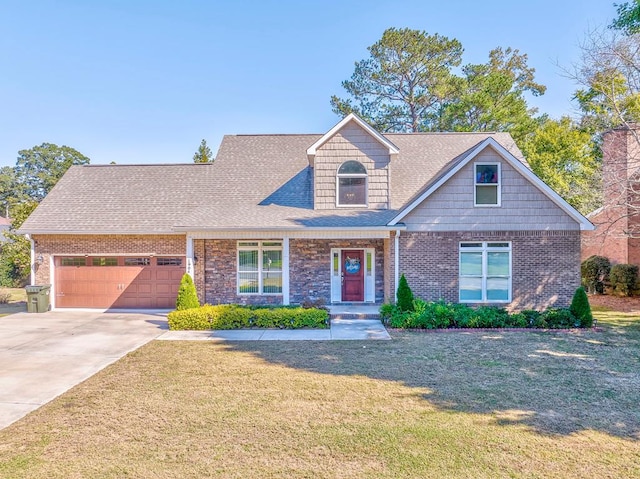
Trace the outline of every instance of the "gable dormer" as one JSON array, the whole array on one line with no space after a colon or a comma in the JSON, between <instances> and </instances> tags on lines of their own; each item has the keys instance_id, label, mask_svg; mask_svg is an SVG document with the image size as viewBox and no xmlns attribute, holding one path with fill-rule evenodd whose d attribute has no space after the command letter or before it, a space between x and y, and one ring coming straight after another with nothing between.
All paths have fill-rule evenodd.
<instances>
[{"instance_id":1,"label":"gable dormer","mask_svg":"<svg viewBox=\"0 0 640 479\"><path fill-rule=\"evenodd\" d=\"M350 114L312 145L307 151L310 166L313 170L314 209L388 209L390 205L390 163L399 153L398 148L386 138L354 114Z\"/></svg>"}]
</instances>

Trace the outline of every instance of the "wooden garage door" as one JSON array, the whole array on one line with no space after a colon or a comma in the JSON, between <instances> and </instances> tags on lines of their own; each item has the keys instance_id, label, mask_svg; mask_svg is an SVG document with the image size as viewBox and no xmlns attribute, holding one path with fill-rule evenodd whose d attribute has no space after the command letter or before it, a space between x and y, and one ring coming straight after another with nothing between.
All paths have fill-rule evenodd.
<instances>
[{"instance_id":1,"label":"wooden garage door","mask_svg":"<svg viewBox=\"0 0 640 479\"><path fill-rule=\"evenodd\" d=\"M185 257L105 257L55 257L55 307L116 308L174 308L181 277L185 271Z\"/></svg>"}]
</instances>

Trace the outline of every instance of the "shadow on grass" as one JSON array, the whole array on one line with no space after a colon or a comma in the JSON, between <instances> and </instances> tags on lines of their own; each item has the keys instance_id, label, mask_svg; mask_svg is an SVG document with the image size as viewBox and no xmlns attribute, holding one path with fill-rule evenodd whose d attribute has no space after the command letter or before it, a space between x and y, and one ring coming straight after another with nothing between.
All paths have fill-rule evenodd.
<instances>
[{"instance_id":1,"label":"shadow on grass","mask_svg":"<svg viewBox=\"0 0 640 479\"><path fill-rule=\"evenodd\" d=\"M269 362L323 374L364 376L376 379L400 382L410 387L426 388L431 392L423 398L443 410L494 415L496 424L524 424L543 434L566 435L585 430L594 430L629 439L640 440L640 407L638 392L640 388L640 317L624 317L616 313L600 313L599 331L549 332L415 332L395 332L393 341L275 342L228 342L229 349L249 352Z\"/></svg>"}]
</instances>

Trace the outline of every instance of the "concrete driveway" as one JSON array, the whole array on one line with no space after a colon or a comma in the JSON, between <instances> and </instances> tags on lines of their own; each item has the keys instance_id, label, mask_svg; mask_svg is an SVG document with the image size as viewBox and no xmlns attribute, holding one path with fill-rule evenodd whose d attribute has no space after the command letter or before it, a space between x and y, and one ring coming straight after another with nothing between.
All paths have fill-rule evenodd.
<instances>
[{"instance_id":1,"label":"concrete driveway","mask_svg":"<svg viewBox=\"0 0 640 479\"><path fill-rule=\"evenodd\" d=\"M120 358L162 334L168 329L165 311L101 312L86 310L61 310L38 314L20 313L0 318L0 429L5 427L46 403Z\"/></svg>"}]
</instances>

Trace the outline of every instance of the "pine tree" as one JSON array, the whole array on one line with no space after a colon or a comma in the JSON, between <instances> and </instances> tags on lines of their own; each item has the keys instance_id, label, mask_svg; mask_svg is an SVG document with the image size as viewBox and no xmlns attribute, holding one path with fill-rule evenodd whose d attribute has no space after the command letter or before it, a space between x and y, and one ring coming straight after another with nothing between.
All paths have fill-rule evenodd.
<instances>
[{"instance_id":1,"label":"pine tree","mask_svg":"<svg viewBox=\"0 0 640 479\"><path fill-rule=\"evenodd\" d=\"M580 321L580 327L591 327L593 323L593 317L587 295L583 287L578 287L574 295L570 308L571 313Z\"/></svg>"},{"instance_id":2,"label":"pine tree","mask_svg":"<svg viewBox=\"0 0 640 479\"><path fill-rule=\"evenodd\" d=\"M194 154L193 159L194 163L209 163L214 161L211 149L208 147L205 139L203 139L196 153Z\"/></svg>"},{"instance_id":3,"label":"pine tree","mask_svg":"<svg viewBox=\"0 0 640 479\"><path fill-rule=\"evenodd\" d=\"M404 275L402 273L399 283L397 291L397 307L402 311L413 311L414 307L413 303L414 297L412 292Z\"/></svg>"}]
</instances>

